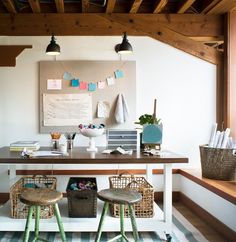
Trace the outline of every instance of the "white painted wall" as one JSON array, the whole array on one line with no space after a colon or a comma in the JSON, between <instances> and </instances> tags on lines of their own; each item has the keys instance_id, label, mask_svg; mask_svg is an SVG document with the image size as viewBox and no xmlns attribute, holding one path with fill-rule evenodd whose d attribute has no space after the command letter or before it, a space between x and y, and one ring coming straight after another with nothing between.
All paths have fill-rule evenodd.
<instances>
[{"instance_id":1,"label":"white painted wall","mask_svg":"<svg viewBox=\"0 0 236 242\"><path fill-rule=\"evenodd\" d=\"M227 226L234 231L236 231L236 221L235 217L236 211L236 206L230 202L213 193L201 186L197 184L183 176L180 176L180 181L179 179L180 185L180 191L188 197L193 201L211 214L216 218Z\"/></svg>"},{"instance_id":2,"label":"white painted wall","mask_svg":"<svg viewBox=\"0 0 236 242\"><path fill-rule=\"evenodd\" d=\"M189 167L193 168L200 167L198 146L208 142L211 125L215 122L216 112L216 70L215 66L148 37L128 37L134 48L134 55L122 58L125 59L136 60L137 76L137 119L142 113L153 113L153 101L156 97L158 101L157 114L162 119L164 126L163 148L171 150L189 157L190 161L188 165L175 165L179 167ZM17 59L17 67L0 67L0 146L9 145L12 141L27 139L39 140L42 145L49 145L50 135L41 135L38 131L39 110L38 99L38 62L42 60L55 60L51 57L44 54L50 39L49 37L7 37L1 36L0 44L26 44L33 45L33 49L26 49ZM57 59L62 60L118 60L119 57L114 50L114 46L121 41L121 37L57 37L57 41L60 45L62 53ZM179 190L204 207L231 228L235 230L235 222L232 217L235 212L235 208L205 190L204 195L207 200L200 200L200 195L204 189L193 184L185 178L174 175L174 190ZM154 176L155 190L162 190L162 176ZM82 137L76 138L76 145L87 145L87 139ZM0 191L4 192L9 190L6 176L5 183L0 183ZM60 190L64 190L67 179L59 179ZM7 166L0 167L1 180L6 174ZM103 189L105 177L98 176L99 186ZM105 136L96 141L101 145L105 145ZM219 211L224 206L224 214ZM57 170L66 168L57 166ZM99 168L105 169L99 164ZM212 201L210 204L205 201Z\"/></svg>"},{"instance_id":3,"label":"white painted wall","mask_svg":"<svg viewBox=\"0 0 236 242\"><path fill-rule=\"evenodd\" d=\"M190 163L186 166L196 167L200 166L199 157L198 145L208 142L210 128L216 117L215 107L216 91L216 67L211 64L157 41L147 37L128 37L134 48L134 54L123 59L129 59L136 60L137 66L137 118L144 113L153 113L153 100L157 97L157 115L163 120L164 128L164 134L163 147L184 155L190 158ZM55 58L45 55L45 50L50 40L50 37L6 37L2 36L0 39L0 44L26 44L33 45L33 49L26 49L17 59L17 63L16 67L0 67L0 146L8 145L12 142L18 140L36 139L40 141L42 145L48 145L50 139L49 135L41 135L38 131L38 108L38 77L39 73L38 66L38 62L42 60L52 60ZM62 54L56 59L61 60L117 60L119 57L114 50L114 46L121 41L121 37L57 37L57 41L60 45ZM88 141L86 138L77 137L77 145L86 145ZM101 145L105 145L105 139L104 137L97 142Z\"/></svg>"}]
</instances>

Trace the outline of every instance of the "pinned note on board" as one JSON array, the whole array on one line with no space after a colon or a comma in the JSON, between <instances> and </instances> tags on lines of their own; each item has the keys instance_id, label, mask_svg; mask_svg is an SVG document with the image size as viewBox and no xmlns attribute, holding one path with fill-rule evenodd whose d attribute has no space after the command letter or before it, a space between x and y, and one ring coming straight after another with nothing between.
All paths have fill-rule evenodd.
<instances>
[{"instance_id":1,"label":"pinned note on board","mask_svg":"<svg viewBox=\"0 0 236 242\"><path fill-rule=\"evenodd\" d=\"M95 91L96 89L96 83L89 83L88 86L88 91Z\"/></svg>"},{"instance_id":2,"label":"pinned note on board","mask_svg":"<svg viewBox=\"0 0 236 242\"><path fill-rule=\"evenodd\" d=\"M116 79L124 77L124 73L120 70L117 70L114 72L115 76Z\"/></svg>"},{"instance_id":3,"label":"pinned note on board","mask_svg":"<svg viewBox=\"0 0 236 242\"><path fill-rule=\"evenodd\" d=\"M47 90L61 90L62 88L62 80L60 79L48 79L47 82Z\"/></svg>"},{"instance_id":4,"label":"pinned note on board","mask_svg":"<svg viewBox=\"0 0 236 242\"><path fill-rule=\"evenodd\" d=\"M71 80L72 79L72 75L68 72L64 72L63 77L64 80Z\"/></svg>"},{"instance_id":5,"label":"pinned note on board","mask_svg":"<svg viewBox=\"0 0 236 242\"><path fill-rule=\"evenodd\" d=\"M106 86L106 82L104 81L98 81L97 85L98 87L98 89L105 89Z\"/></svg>"},{"instance_id":6,"label":"pinned note on board","mask_svg":"<svg viewBox=\"0 0 236 242\"><path fill-rule=\"evenodd\" d=\"M74 87L78 87L79 85L79 79L72 79L71 82L71 86Z\"/></svg>"},{"instance_id":7,"label":"pinned note on board","mask_svg":"<svg viewBox=\"0 0 236 242\"><path fill-rule=\"evenodd\" d=\"M88 86L87 82L85 82L81 81L79 87L81 90L87 90L88 88Z\"/></svg>"},{"instance_id":8,"label":"pinned note on board","mask_svg":"<svg viewBox=\"0 0 236 242\"><path fill-rule=\"evenodd\" d=\"M110 106L109 102L103 101L98 101L97 108L97 117L100 118L108 118L109 116L110 110Z\"/></svg>"},{"instance_id":9,"label":"pinned note on board","mask_svg":"<svg viewBox=\"0 0 236 242\"><path fill-rule=\"evenodd\" d=\"M108 86L116 84L115 83L115 81L114 77L108 77L107 79L106 77L107 83Z\"/></svg>"}]
</instances>

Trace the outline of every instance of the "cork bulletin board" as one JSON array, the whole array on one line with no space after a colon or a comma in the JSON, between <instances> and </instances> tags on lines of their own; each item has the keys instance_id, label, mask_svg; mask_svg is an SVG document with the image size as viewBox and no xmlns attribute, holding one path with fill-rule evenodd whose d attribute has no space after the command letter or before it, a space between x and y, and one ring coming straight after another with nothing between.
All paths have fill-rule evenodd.
<instances>
[{"instance_id":1,"label":"cork bulletin board","mask_svg":"<svg viewBox=\"0 0 236 242\"><path fill-rule=\"evenodd\" d=\"M135 61L41 61L39 65L39 129L40 133L49 133L55 131L62 132L77 132L79 123L72 119L58 122L56 126L51 120L47 120L47 108L50 104L48 100L55 99L54 97L69 97L71 96L78 98L79 102L77 103L70 103L70 105L62 111L61 116L65 115L69 108L73 108L73 113L70 115L78 117L86 107L86 111L84 115L87 117L92 117L89 123L98 124L102 123L106 125L107 128L133 128L136 117L136 65ZM129 117L127 121L121 124L117 123L114 116L118 94L123 94L129 109ZM110 106L108 118L97 118L97 108L98 102L106 102ZM96 84L96 90L90 92L88 89L82 90L71 82L72 78L78 80L88 84L91 83ZM58 90L48 89L48 79L53 79L61 80L61 89ZM119 78L115 78L114 72L118 70L122 71L123 77ZM103 89L98 89L98 81L105 82L105 85ZM107 78L111 78L112 76L114 81L113 85L108 85ZM65 78L65 73L69 73L71 78ZM84 120L82 116L80 120ZM81 122L84 124L89 124L87 123ZM82 104L80 101L81 98Z\"/></svg>"}]
</instances>

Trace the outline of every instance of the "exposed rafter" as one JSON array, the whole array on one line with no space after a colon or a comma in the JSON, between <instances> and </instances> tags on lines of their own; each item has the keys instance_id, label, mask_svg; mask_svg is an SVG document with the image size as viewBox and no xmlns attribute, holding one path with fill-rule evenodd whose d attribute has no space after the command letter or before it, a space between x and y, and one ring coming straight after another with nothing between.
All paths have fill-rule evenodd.
<instances>
[{"instance_id":1,"label":"exposed rafter","mask_svg":"<svg viewBox=\"0 0 236 242\"><path fill-rule=\"evenodd\" d=\"M144 0L134 0L129 12L134 14L138 12L139 8L143 1Z\"/></svg>"},{"instance_id":2,"label":"exposed rafter","mask_svg":"<svg viewBox=\"0 0 236 242\"><path fill-rule=\"evenodd\" d=\"M105 17L109 19L114 22L122 24L126 28L134 29L140 33L140 35L146 35L160 41L170 45L185 52L197 57L214 64L218 64L222 62L223 58L223 54L219 51L218 51L213 48L201 43L199 43L177 32L173 31L161 24L157 23L158 24L152 24L147 30L148 23L143 20L141 21L136 18L136 15L129 17L122 15L118 17L115 15L106 15Z\"/></svg>"},{"instance_id":3,"label":"exposed rafter","mask_svg":"<svg viewBox=\"0 0 236 242\"><path fill-rule=\"evenodd\" d=\"M204 14L206 13L211 9L219 2L222 0L214 0L211 2L206 6L202 9L201 13Z\"/></svg>"},{"instance_id":4,"label":"exposed rafter","mask_svg":"<svg viewBox=\"0 0 236 242\"><path fill-rule=\"evenodd\" d=\"M207 14L222 14L228 12L234 8L236 7L236 0L223 0L219 2L216 5L208 11Z\"/></svg>"},{"instance_id":5,"label":"exposed rafter","mask_svg":"<svg viewBox=\"0 0 236 242\"><path fill-rule=\"evenodd\" d=\"M107 13L112 13L114 9L116 2L116 0L107 0L106 14Z\"/></svg>"},{"instance_id":6,"label":"exposed rafter","mask_svg":"<svg viewBox=\"0 0 236 242\"><path fill-rule=\"evenodd\" d=\"M55 0L56 8L58 13L64 13L65 12L64 7L64 0Z\"/></svg>"},{"instance_id":7,"label":"exposed rafter","mask_svg":"<svg viewBox=\"0 0 236 242\"><path fill-rule=\"evenodd\" d=\"M9 13L17 13L17 11L15 7L14 1L12 0L2 0L3 3Z\"/></svg>"},{"instance_id":8,"label":"exposed rafter","mask_svg":"<svg viewBox=\"0 0 236 242\"><path fill-rule=\"evenodd\" d=\"M197 0L185 0L180 7L177 12L178 13L183 13L192 6L192 4Z\"/></svg>"},{"instance_id":9,"label":"exposed rafter","mask_svg":"<svg viewBox=\"0 0 236 242\"><path fill-rule=\"evenodd\" d=\"M41 11L40 4L39 0L29 0L29 3L31 8L34 14L35 13L40 13Z\"/></svg>"},{"instance_id":10,"label":"exposed rafter","mask_svg":"<svg viewBox=\"0 0 236 242\"><path fill-rule=\"evenodd\" d=\"M89 12L89 0L82 0L82 12L85 13Z\"/></svg>"},{"instance_id":11,"label":"exposed rafter","mask_svg":"<svg viewBox=\"0 0 236 242\"><path fill-rule=\"evenodd\" d=\"M153 12L153 13L157 14L155 13L160 13L164 7L165 7L168 2L168 0L160 0L156 5Z\"/></svg>"}]
</instances>

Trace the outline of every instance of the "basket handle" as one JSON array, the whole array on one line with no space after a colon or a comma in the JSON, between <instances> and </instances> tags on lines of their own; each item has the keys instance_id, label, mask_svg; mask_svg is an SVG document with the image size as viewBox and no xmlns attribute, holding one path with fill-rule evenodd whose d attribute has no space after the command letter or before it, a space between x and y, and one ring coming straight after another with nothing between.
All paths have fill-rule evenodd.
<instances>
[{"instance_id":1,"label":"basket handle","mask_svg":"<svg viewBox=\"0 0 236 242\"><path fill-rule=\"evenodd\" d=\"M138 184L137 181L133 180L132 181L128 183L124 189L130 189L132 183L134 183Z\"/></svg>"},{"instance_id":2,"label":"basket handle","mask_svg":"<svg viewBox=\"0 0 236 242\"><path fill-rule=\"evenodd\" d=\"M123 172L119 174L118 173L118 178L121 179L123 175L130 175L133 180L134 180L134 175L126 171Z\"/></svg>"},{"instance_id":3,"label":"basket handle","mask_svg":"<svg viewBox=\"0 0 236 242\"><path fill-rule=\"evenodd\" d=\"M34 179L37 177L41 177L46 179L49 178L45 175L42 175L36 174L31 177Z\"/></svg>"}]
</instances>

